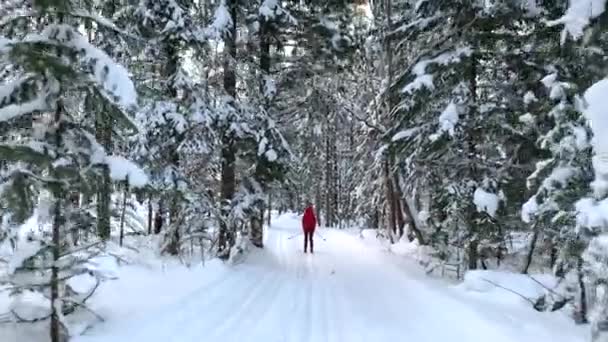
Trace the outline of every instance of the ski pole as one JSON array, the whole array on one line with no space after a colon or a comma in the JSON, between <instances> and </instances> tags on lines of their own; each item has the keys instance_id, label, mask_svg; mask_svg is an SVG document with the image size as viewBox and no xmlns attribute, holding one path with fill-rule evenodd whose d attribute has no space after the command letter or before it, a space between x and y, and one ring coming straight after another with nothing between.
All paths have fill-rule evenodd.
<instances>
[{"instance_id":1,"label":"ski pole","mask_svg":"<svg viewBox=\"0 0 608 342\"><path fill-rule=\"evenodd\" d=\"M316 233L323 241L327 241L326 240L320 233L316 232Z\"/></svg>"},{"instance_id":2,"label":"ski pole","mask_svg":"<svg viewBox=\"0 0 608 342\"><path fill-rule=\"evenodd\" d=\"M292 239L301 235L303 234L301 233L288 237L288 240Z\"/></svg>"}]
</instances>

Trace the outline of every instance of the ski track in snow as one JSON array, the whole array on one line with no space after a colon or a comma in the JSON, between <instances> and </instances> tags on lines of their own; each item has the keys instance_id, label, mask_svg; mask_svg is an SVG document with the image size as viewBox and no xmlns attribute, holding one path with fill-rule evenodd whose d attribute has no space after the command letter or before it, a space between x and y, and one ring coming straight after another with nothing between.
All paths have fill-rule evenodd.
<instances>
[{"instance_id":1,"label":"ski track in snow","mask_svg":"<svg viewBox=\"0 0 608 342\"><path fill-rule=\"evenodd\" d=\"M115 321L100 334L94 329L84 336L76 337L75 342L197 342L201 341L242 342L325 342L404 341L427 342L447 341L458 342L498 342L579 341L575 335L570 335L566 327L564 331L552 331L533 325L505 310L488 309L490 314L481 306L470 305L454 290L435 280L427 278L414 266L397 262L393 256L368 247L357 237L341 231L321 229L326 241L315 236L315 255L303 254L302 237L287 239L299 232L299 220L282 215L267 231L264 251L254 251L246 262L202 284L196 291L183 295L182 299L152 312L146 312L119 322Z\"/></svg>"}]
</instances>

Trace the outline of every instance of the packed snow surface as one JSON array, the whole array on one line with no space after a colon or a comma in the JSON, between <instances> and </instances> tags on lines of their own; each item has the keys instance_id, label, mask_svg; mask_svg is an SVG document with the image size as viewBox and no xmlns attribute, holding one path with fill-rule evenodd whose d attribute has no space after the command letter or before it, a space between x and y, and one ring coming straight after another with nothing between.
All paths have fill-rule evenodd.
<instances>
[{"instance_id":1,"label":"packed snow surface","mask_svg":"<svg viewBox=\"0 0 608 342\"><path fill-rule=\"evenodd\" d=\"M299 233L300 219L295 215L283 215L275 220L267 231L264 250L254 251L243 264L228 266L216 261L192 268L167 268L164 273L134 266L128 266L118 270L120 279L106 284L92 300L91 306L106 318L106 322L75 338L73 342L183 342L216 341L313 342L404 341L427 342L449 341L454 342L535 342L542 341L565 342L580 342L588 340L584 328L575 327L569 318L557 313L538 313L519 298L492 287L479 277L486 277L504 284L499 275L478 273L468 276L466 285L450 286L426 276L419 266L398 254L416 246L402 246L393 253L367 242L367 233L353 234L351 230L319 229L315 242L315 255L303 254L301 236L291 237ZM534 285L527 281L515 290L522 291ZM488 296L504 298L500 301L488 300Z\"/></svg>"}]
</instances>

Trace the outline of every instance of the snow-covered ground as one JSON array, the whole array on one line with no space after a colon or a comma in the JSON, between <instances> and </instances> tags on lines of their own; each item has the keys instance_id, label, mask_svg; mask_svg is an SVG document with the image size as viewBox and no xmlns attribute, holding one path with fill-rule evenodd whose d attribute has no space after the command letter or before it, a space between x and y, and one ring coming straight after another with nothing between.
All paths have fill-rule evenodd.
<instances>
[{"instance_id":1,"label":"snow-covered ground","mask_svg":"<svg viewBox=\"0 0 608 342\"><path fill-rule=\"evenodd\" d=\"M75 342L144 342L244 341L285 342L290 341L331 342L377 341L528 342L550 341L559 342L580 342L588 340L587 327L577 327L562 313L537 313L523 299L491 286L480 279L480 274L471 273L462 285L452 286L426 276L421 268L412 261L379 248L353 232L325 229L319 231L326 240L316 237L314 255L303 254L301 237L288 239L299 232L299 217L292 215L283 215L275 220L266 235L264 251L254 251L245 262L235 266L227 266L214 260L203 267L187 268L172 266L162 271L155 267L129 266L118 268L120 279L104 284L91 303L92 308L105 317L106 322L75 338ZM482 274L500 282L500 275Z\"/></svg>"}]
</instances>

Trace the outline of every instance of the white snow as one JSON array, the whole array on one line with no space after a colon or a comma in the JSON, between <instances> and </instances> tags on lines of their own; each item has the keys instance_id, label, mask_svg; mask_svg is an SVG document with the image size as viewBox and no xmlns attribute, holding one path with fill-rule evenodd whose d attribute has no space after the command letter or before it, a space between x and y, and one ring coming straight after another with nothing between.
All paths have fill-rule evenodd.
<instances>
[{"instance_id":1,"label":"white snow","mask_svg":"<svg viewBox=\"0 0 608 342\"><path fill-rule=\"evenodd\" d=\"M480 270L469 271L465 274L464 281L459 287L467 291L484 293L492 295L492 297L506 303L513 303L522 302L519 304L530 305L530 302L521 297L523 296L533 301L545 294L547 288L552 289L557 285L557 281L553 276L544 274L538 275L531 275L517 274L498 271ZM514 293L513 292L520 294L521 296Z\"/></svg>"},{"instance_id":2,"label":"white snow","mask_svg":"<svg viewBox=\"0 0 608 342\"><path fill-rule=\"evenodd\" d=\"M530 223L532 220L533 215L535 215L539 208L538 209L538 204L536 196L532 196L522 207L521 214L522 221L526 223Z\"/></svg>"},{"instance_id":3,"label":"white snow","mask_svg":"<svg viewBox=\"0 0 608 342\"><path fill-rule=\"evenodd\" d=\"M591 143L592 143L594 155L592 160L595 173L595 180L592 185L597 196L601 196L608 191L608 135L605 133L608 132L608 103L608 80L605 79L598 82L592 86L585 92L584 96L587 106L584 113L589 122L594 134Z\"/></svg>"},{"instance_id":4,"label":"white snow","mask_svg":"<svg viewBox=\"0 0 608 342\"><path fill-rule=\"evenodd\" d=\"M456 104L452 102L446 107L439 117L440 127L440 132L448 132L450 136L454 136L454 129L459 119L459 109Z\"/></svg>"},{"instance_id":5,"label":"white snow","mask_svg":"<svg viewBox=\"0 0 608 342\"><path fill-rule=\"evenodd\" d=\"M524 96L524 102L527 106L528 105L534 102L538 101L538 99L532 91L528 91Z\"/></svg>"},{"instance_id":6,"label":"white snow","mask_svg":"<svg viewBox=\"0 0 608 342\"><path fill-rule=\"evenodd\" d=\"M392 137L391 141L394 142L408 138L414 135L419 131L420 131L420 127L415 127L408 129L404 130L397 133Z\"/></svg>"},{"instance_id":7,"label":"white snow","mask_svg":"<svg viewBox=\"0 0 608 342\"><path fill-rule=\"evenodd\" d=\"M432 90L434 89L433 76L428 74L425 74L417 76L415 80L404 87L402 92L405 93L411 93L417 90L419 90L426 87L427 89Z\"/></svg>"},{"instance_id":8,"label":"white snow","mask_svg":"<svg viewBox=\"0 0 608 342\"><path fill-rule=\"evenodd\" d=\"M277 160L278 156L275 150L271 149L267 151L266 150L265 155L268 161L273 162Z\"/></svg>"},{"instance_id":9,"label":"white snow","mask_svg":"<svg viewBox=\"0 0 608 342\"><path fill-rule=\"evenodd\" d=\"M38 319L46 317L50 314L50 300L46 298L39 292L26 290L16 296L9 307L18 317L29 320Z\"/></svg>"},{"instance_id":10,"label":"white snow","mask_svg":"<svg viewBox=\"0 0 608 342\"><path fill-rule=\"evenodd\" d=\"M279 8L278 0L264 0L259 9L259 13L260 15L265 17L267 19L265 20L270 20L274 19L276 16L275 10L276 12Z\"/></svg>"},{"instance_id":11,"label":"white snow","mask_svg":"<svg viewBox=\"0 0 608 342\"><path fill-rule=\"evenodd\" d=\"M462 56L470 56L473 52L471 48L467 47L461 47L453 51L443 53L433 58L420 61L413 67L412 72L416 77L413 81L405 86L402 90L403 93L411 93L424 87L425 87L431 90L434 89L433 80L433 76L427 73L426 69L431 64L447 65L451 63L455 63L460 62Z\"/></svg>"},{"instance_id":12,"label":"white snow","mask_svg":"<svg viewBox=\"0 0 608 342\"><path fill-rule=\"evenodd\" d=\"M124 181L128 179L130 186L135 187L141 187L145 186L148 182L148 178L144 171L138 166L134 163L121 156L106 156L104 163L107 164L110 170L110 176L113 180L118 181Z\"/></svg>"},{"instance_id":13,"label":"white snow","mask_svg":"<svg viewBox=\"0 0 608 342\"><path fill-rule=\"evenodd\" d=\"M551 173L543 182L542 187L549 189L554 189L558 185L561 187L565 186L568 182L570 178L571 178L577 174L577 169L572 167L562 166L564 167L556 167Z\"/></svg>"},{"instance_id":14,"label":"white snow","mask_svg":"<svg viewBox=\"0 0 608 342\"><path fill-rule=\"evenodd\" d=\"M474 202L477 208L478 212L485 212L491 216L494 217L498 208L500 200L500 197L496 194L488 192L481 188L477 188L474 193Z\"/></svg>"},{"instance_id":15,"label":"white snow","mask_svg":"<svg viewBox=\"0 0 608 342\"><path fill-rule=\"evenodd\" d=\"M550 88L554 85L556 81L558 76L557 73L551 73L543 78L541 81L545 87Z\"/></svg>"},{"instance_id":16,"label":"white snow","mask_svg":"<svg viewBox=\"0 0 608 342\"><path fill-rule=\"evenodd\" d=\"M8 270L9 274L14 273L16 269L23 266L24 261L25 261L38 253L42 247L39 241L35 240L29 241L25 236L21 236L17 244L16 249L14 253L11 257L8 264Z\"/></svg>"},{"instance_id":17,"label":"white snow","mask_svg":"<svg viewBox=\"0 0 608 342\"><path fill-rule=\"evenodd\" d=\"M211 30L216 33L222 34L226 32L232 24L232 18L227 8L225 0L221 0L221 1L216 9L214 16L214 19L211 25Z\"/></svg>"},{"instance_id":18,"label":"white snow","mask_svg":"<svg viewBox=\"0 0 608 342\"><path fill-rule=\"evenodd\" d=\"M405 32L412 28L420 29L424 29L425 28L431 23L436 20L440 19L442 17L435 15L437 16L433 16L425 18L419 18L405 24L404 24L392 31L392 33L403 32Z\"/></svg>"},{"instance_id":19,"label":"white snow","mask_svg":"<svg viewBox=\"0 0 608 342\"><path fill-rule=\"evenodd\" d=\"M576 148L581 151L589 146L589 142L587 130L583 127L577 126L572 125L571 128L573 132L575 143Z\"/></svg>"},{"instance_id":20,"label":"white snow","mask_svg":"<svg viewBox=\"0 0 608 342\"><path fill-rule=\"evenodd\" d=\"M576 203L577 219L577 226L580 227L590 227L588 228L605 227L608 223L608 200L595 201L593 198L583 198Z\"/></svg>"},{"instance_id":21,"label":"white snow","mask_svg":"<svg viewBox=\"0 0 608 342\"><path fill-rule=\"evenodd\" d=\"M254 251L245 262L229 268L216 261L189 269L170 267L161 272L136 266L118 268L120 279L107 284L89 301L91 308L106 318L106 322L79 336L73 336L73 342L196 341L282 341L287 342L322 341L383 342L409 340L419 342L453 341L458 342L534 342L543 341L566 342L582 342L587 340L586 327L576 327L570 319L559 313L538 313L523 301L500 289L470 285L482 276L530 295L537 293L538 288L518 275L506 275L482 273L467 275L468 285L451 287L430 278L414 263L403 257L369 245L366 238L372 231L361 231L361 235L351 234L346 230L320 229L315 241L315 255L303 254L301 237L288 238L301 232L299 215L287 214L274 219L272 227L266 230L265 249ZM403 242L392 248L395 252L407 254L415 245Z\"/></svg>"},{"instance_id":22,"label":"white snow","mask_svg":"<svg viewBox=\"0 0 608 342\"><path fill-rule=\"evenodd\" d=\"M417 12L421 8L423 4L427 2L429 0L417 0L414 6L415 11Z\"/></svg>"},{"instance_id":23,"label":"white snow","mask_svg":"<svg viewBox=\"0 0 608 342\"><path fill-rule=\"evenodd\" d=\"M539 3L536 2L539 0L523 0L523 7L526 11L527 15L530 17L534 17L538 16L542 14L543 10Z\"/></svg>"},{"instance_id":24,"label":"white snow","mask_svg":"<svg viewBox=\"0 0 608 342\"><path fill-rule=\"evenodd\" d=\"M276 81L271 77L267 75L266 74L263 78L264 82L264 97L267 99L272 99L277 93L277 88Z\"/></svg>"},{"instance_id":25,"label":"white snow","mask_svg":"<svg viewBox=\"0 0 608 342\"><path fill-rule=\"evenodd\" d=\"M519 121L520 122L524 124L533 124L535 121L535 117L530 113L525 113L527 114L520 115L518 119Z\"/></svg>"},{"instance_id":26,"label":"white snow","mask_svg":"<svg viewBox=\"0 0 608 342\"><path fill-rule=\"evenodd\" d=\"M43 97L39 97L31 101L23 103L17 104L13 104L2 107L0 107L0 122L7 121L26 114L32 113L36 111L43 111L48 109L47 103Z\"/></svg>"},{"instance_id":27,"label":"white snow","mask_svg":"<svg viewBox=\"0 0 608 342\"><path fill-rule=\"evenodd\" d=\"M569 7L564 15L560 19L547 22L547 26L564 25L564 29L562 35L562 42L564 42L569 34L571 36L576 40L582 37L585 29L590 23L591 20L598 17L604 13L606 8L606 0L571 0Z\"/></svg>"},{"instance_id":28,"label":"white snow","mask_svg":"<svg viewBox=\"0 0 608 342\"><path fill-rule=\"evenodd\" d=\"M92 79L100 86L101 93L117 104L127 108L137 105L137 96L134 85L131 80L127 71L124 67L116 63L104 52L89 43L87 39L71 26L59 24L53 24L45 27L41 34L29 34L22 41L33 43L34 42L40 42L62 46L72 49L80 54L83 63L87 63L93 66L93 75ZM37 105L35 108L41 107L41 103L42 99L37 99L30 105ZM45 109L47 107L43 107L37 110Z\"/></svg>"},{"instance_id":29,"label":"white snow","mask_svg":"<svg viewBox=\"0 0 608 342\"><path fill-rule=\"evenodd\" d=\"M0 84L0 101L7 98L12 95L15 91L22 87L22 86L25 82L31 78L31 74L27 76L18 78L18 79L2 84Z\"/></svg>"},{"instance_id":30,"label":"white snow","mask_svg":"<svg viewBox=\"0 0 608 342\"><path fill-rule=\"evenodd\" d=\"M86 38L68 25L50 25L43 31L42 36L47 39L72 48L83 53L83 60L94 66L94 79L98 84L102 86L102 93L106 94L118 104L127 108L137 105L137 94L133 83L130 78L128 71L122 66L113 61L106 53L90 44ZM37 40L37 35L32 35L33 40Z\"/></svg>"},{"instance_id":31,"label":"white snow","mask_svg":"<svg viewBox=\"0 0 608 342\"><path fill-rule=\"evenodd\" d=\"M86 273L71 277L73 278L68 279L67 284L75 291L82 294L86 294L90 292L94 288L96 284L96 278Z\"/></svg>"}]
</instances>

